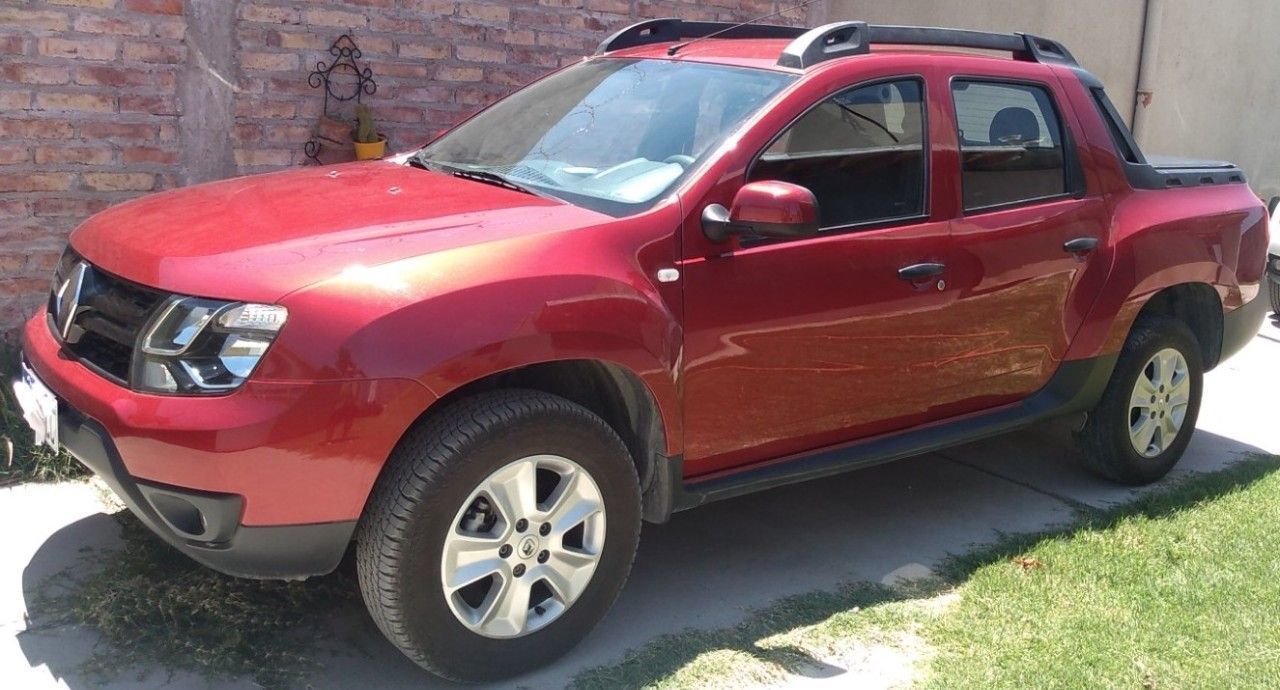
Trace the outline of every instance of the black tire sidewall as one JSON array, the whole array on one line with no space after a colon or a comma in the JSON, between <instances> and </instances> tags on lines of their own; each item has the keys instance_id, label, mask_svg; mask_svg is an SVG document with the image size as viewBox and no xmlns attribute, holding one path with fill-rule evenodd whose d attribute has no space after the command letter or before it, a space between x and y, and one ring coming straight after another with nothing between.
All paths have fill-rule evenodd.
<instances>
[{"instance_id":1,"label":"black tire sidewall","mask_svg":"<svg viewBox=\"0 0 1280 690\"><path fill-rule=\"evenodd\" d=\"M446 469L410 519L406 556L399 564L400 599L404 609L406 630L415 647L428 652L431 666L453 677L479 680L509 677L555 660L577 644L610 608L629 572L638 541L639 495L634 466L619 438L576 415L551 413L517 419L488 431L458 451L459 461L446 464ZM522 458L542 454L564 456L581 466L597 484L604 502L606 526L603 552L586 591L557 619L534 633L512 639L493 639L476 634L459 622L447 603L441 584L441 561L444 539L464 501L493 471Z\"/></svg>"},{"instance_id":2,"label":"black tire sidewall","mask_svg":"<svg viewBox=\"0 0 1280 690\"><path fill-rule=\"evenodd\" d=\"M1121 481L1133 484L1149 483L1164 477L1183 455L1193 435L1200 407L1203 384L1203 365L1200 346L1188 327L1181 322L1171 319L1153 319L1137 326L1134 330L1141 329L1126 347L1117 365L1113 380L1116 385L1108 394L1107 404L1099 411L1107 415L1108 436L1115 453L1113 468ZM1143 456L1134 448L1130 437L1129 404L1134 387L1147 364L1155 354L1170 347L1181 353L1187 363L1191 386L1191 396L1183 423L1174 442L1160 454L1154 457Z\"/></svg>"}]
</instances>

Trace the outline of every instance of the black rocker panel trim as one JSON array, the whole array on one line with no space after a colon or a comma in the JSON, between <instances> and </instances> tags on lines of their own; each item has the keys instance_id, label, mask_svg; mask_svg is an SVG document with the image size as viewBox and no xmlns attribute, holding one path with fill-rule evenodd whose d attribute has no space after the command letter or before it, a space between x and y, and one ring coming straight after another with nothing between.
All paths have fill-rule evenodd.
<instances>
[{"instance_id":1,"label":"black rocker panel trim","mask_svg":"<svg viewBox=\"0 0 1280 690\"><path fill-rule=\"evenodd\" d=\"M1114 354L1096 358L1064 362L1046 385L1022 402L953 420L771 461L766 465L707 480L686 482L682 478L682 457L663 458L666 478L661 483L673 489L670 501L655 497L646 501L646 519L656 523L666 521L662 511L669 505L672 513L707 503L789 484L825 477L925 453L1009 432L1049 419L1087 411L1093 408L1101 398L1119 357Z\"/></svg>"}]
</instances>

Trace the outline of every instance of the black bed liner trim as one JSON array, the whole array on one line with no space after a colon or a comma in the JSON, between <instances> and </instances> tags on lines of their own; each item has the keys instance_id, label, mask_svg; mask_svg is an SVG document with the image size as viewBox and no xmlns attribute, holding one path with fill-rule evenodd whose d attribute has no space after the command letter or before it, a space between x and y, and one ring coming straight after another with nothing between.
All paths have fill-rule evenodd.
<instances>
[{"instance_id":1,"label":"black bed liner trim","mask_svg":"<svg viewBox=\"0 0 1280 690\"><path fill-rule=\"evenodd\" d=\"M1229 162L1185 160L1158 156L1146 157L1105 91L1102 82L1091 73L1077 66L1072 70L1092 95L1100 115L1111 132L1116 153L1131 188L1149 190L1174 189L1213 185L1245 184L1247 180L1243 170Z\"/></svg>"}]
</instances>

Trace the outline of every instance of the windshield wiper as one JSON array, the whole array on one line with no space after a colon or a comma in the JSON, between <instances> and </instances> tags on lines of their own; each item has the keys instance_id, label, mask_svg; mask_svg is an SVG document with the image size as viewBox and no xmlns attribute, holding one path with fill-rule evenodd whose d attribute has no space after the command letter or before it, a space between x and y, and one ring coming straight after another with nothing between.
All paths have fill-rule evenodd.
<instances>
[{"instance_id":1,"label":"windshield wiper","mask_svg":"<svg viewBox=\"0 0 1280 690\"><path fill-rule=\"evenodd\" d=\"M461 178L498 186L515 191L543 198L560 201L560 197L522 185L506 176L491 171L469 168L463 168L456 164L450 164L428 159L422 151L409 158L410 165L427 170L448 174Z\"/></svg>"},{"instance_id":2,"label":"windshield wiper","mask_svg":"<svg viewBox=\"0 0 1280 690\"><path fill-rule=\"evenodd\" d=\"M427 170L439 172L451 173L458 169L427 158L422 150L409 157L408 162L411 166Z\"/></svg>"},{"instance_id":3,"label":"windshield wiper","mask_svg":"<svg viewBox=\"0 0 1280 690\"><path fill-rule=\"evenodd\" d=\"M452 174L457 171L467 169L461 164L436 160L428 157L426 149L422 149L410 156L408 162L411 166L420 168L426 170L448 174Z\"/></svg>"},{"instance_id":4,"label":"windshield wiper","mask_svg":"<svg viewBox=\"0 0 1280 690\"><path fill-rule=\"evenodd\" d=\"M556 199L551 195L537 191L513 181L507 177L490 171L480 170L453 169L449 172L456 177L495 185L518 192L550 199Z\"/></svg>"}]
</instances>

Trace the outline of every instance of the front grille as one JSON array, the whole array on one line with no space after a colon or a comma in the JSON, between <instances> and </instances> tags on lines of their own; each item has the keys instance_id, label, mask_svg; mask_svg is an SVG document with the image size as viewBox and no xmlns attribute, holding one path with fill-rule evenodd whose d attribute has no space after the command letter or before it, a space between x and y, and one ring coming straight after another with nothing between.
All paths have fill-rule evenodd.
<instances>
[{"instance_id":1,"label":"front grille","mask_svg":"<svg viewBox=\"0 0 1280 690\"><path fill-rule=\"evenodd\" d=\"M49 305L51 324L67 350L81 360L122 385L127 385L133 352L138 335L156 309L166 298L167 294L122 279L90 265L69 252L60 263ZM74 289L74 284L67 288L67 283L79 264L83 264L83 277L80 281L78 300L59 299L61 293Z\"/></svg>"}]
</instances>

